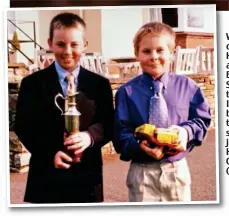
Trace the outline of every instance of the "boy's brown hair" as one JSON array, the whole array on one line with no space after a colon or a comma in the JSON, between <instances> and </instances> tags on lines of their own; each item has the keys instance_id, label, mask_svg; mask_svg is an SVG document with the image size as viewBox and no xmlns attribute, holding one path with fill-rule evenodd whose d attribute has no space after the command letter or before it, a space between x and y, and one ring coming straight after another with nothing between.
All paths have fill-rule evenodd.
<instances>
[{"instance_id":1,"label":"boy's brown hair","mask_svg":"<svg viewBox=\"0 0 229 216\"><path fill-rule=\"evenodd\" d=\"M137 55L139 50L139 45L142 39L145 35L160 36L164 35L168 36L168 47L172 53L175 47L175 37L176 37L175 33L172 28L168 25L160 22L149 22L142 26L137 32L133 40L134 48L135 55Z\"/></svg>"},{"instance_id":2,"label":"boy's brown hair","mask_svg":"<svg viewBox=\"0 0 229 216\"><path fill-rule=\"evenodd\" d=\"M52 42L53 37L53 33L55 29L57 29L61 27L65 27L69 28L70 27L74 27L78 28L79 26L83 28L84 30L86 27L86 25L84 21L81 17L76 14L67 12L65 12L57 15L53 18L50 24L49 33L49 38Z\"/></svg>"}]
</instances>

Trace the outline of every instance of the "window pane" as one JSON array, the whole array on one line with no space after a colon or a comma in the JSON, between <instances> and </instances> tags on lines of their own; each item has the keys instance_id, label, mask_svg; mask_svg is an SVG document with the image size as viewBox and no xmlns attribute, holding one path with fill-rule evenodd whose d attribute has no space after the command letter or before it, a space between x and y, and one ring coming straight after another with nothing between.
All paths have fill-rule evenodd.
<instances>
[{"instance_id":1,"label":"window pane","mask_svg":"<svg viewBox=\"0 0 229 216\"><path fill-rule=\"evenodd\" d=\"M171 26L172 27L178 27L178 9L176 8L162 8L162 21L167 24Z\"/></svg>"}]
</instances>

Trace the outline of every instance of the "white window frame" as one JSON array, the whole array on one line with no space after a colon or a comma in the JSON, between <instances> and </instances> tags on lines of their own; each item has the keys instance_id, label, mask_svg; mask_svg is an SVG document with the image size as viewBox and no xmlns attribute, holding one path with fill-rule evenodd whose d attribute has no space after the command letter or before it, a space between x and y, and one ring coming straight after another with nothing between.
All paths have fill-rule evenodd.
<instances>
[{"instance_id":1,"label":"white window frame","mask_svg":"<svg viewBox=\"0 0 229 216\"><path fill-rule=\"evenodd\" d=\"M205 12L204 8L202 8L203 10L204 16L203 14L204 20L203 28L192 27L188 27L188 8L178 8L178 26L177 28L173 28L175 32L179 31L196 32L207 32L205 28L205 23L206 21L205 16Z\"/></svg>"},{"instance_id":2,"label":"white window frame","mask_svg":"<svg viewBox=\"0 0 229 216\"><path fill-rule=\"evenodd\" d=\"M180 7L178 7L178 27L173 27L174 31L177 32L183 31L190 32L196 32L211 33L211 31L207 30L206 27L206 20L207 20L205 17L206 17L205 8L203 7L197 7L203 9L204 16L203 14L204 20L203 28L193 27L188 27L188 8ZM150 12L150 8L145 8L147 9L143 9L143 20L145 23L148 22L152 21L151 18ZM160 19L158 20L153 20L156 21L161 21ZM160 8L156 8L157 10ZM190 8L192 8L191 6ZM194 6L193 8L195 8Z\"/></svg>"}]
</instances>

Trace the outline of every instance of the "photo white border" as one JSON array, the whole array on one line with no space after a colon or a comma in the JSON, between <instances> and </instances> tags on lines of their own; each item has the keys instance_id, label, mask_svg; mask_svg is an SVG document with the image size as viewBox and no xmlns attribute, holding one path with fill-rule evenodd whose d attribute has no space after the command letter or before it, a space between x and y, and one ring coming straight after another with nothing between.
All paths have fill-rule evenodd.
<instances>
[{"instance_id":1,"label":"photo white border","mask_svg":"<svg viewBox=\"0 0 229 216\"><path fill-rule=\"evenodd\" d=\"M4 36L5 42L7 39L7 11L17 11L50 10L77 10L102 9L115 9L140 8L144 9L149 8L181 8L210 7L215 9L214 16L215 25L214 36L214 58L215 94L215 132L216 138L215 142L216 152L216 201L204 201L178 202L133 202L135 203L127 202L118 202L112 203L108 202L100 203L84 203L86 204L78 203L69 203L47 204L10 204L10 171L9 166L10 166L8 154L9 154L9 145L7 145L6 159L7 161L6 167L7 173L7 199L8 207L17 207L21 208L30 207L66 207L79 206L83 207L88 206L146 206L170 206L177 205L175 206L191 205L200 204L198 205L213 204L220 204L219 193L219 160L218 137L218 99L217 88L218 90L217 81L217 44L216 37L217 39L216 22L216 4L207 4L195 5L189 4L191 5L165 5L131 6L104 6L82 7L49 7L41 8L43 7L29 8L8 8L4 10L4 24L5 32ZM8 103L5 104L6 114L6 139L7 143L9 139L8 108ZM5 70L3 71L8 71L7 46L6 42L4 53L4 62ZM8 94L8 74L4 74L5 80L5 85L6 93L5 91L6 97Z\"/></svg>"}]
</instances>

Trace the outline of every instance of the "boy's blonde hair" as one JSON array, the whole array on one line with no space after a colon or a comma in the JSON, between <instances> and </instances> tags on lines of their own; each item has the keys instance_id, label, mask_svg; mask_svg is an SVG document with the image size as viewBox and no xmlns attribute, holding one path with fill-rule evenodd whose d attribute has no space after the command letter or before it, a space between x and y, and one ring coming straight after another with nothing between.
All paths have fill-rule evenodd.
<instances>
[{"instance_id":1,"label":"boy's blonde hair","mask_svg":"<svg viewBox=\"0 0 229 216\"><path fill-rule=\"evenodd\" d=\"M172 53L175 47L175 37L176 37L175 33L172 28L168 25L160 22L149 22L151 23L147 23L140 28L137 32L133 40L134 48L135 55L137 55L139 50L139 45L142 39L145 35L160 36L164 35L168 36L168 47Z\"/></svg>"}]
</instances>

